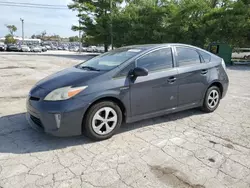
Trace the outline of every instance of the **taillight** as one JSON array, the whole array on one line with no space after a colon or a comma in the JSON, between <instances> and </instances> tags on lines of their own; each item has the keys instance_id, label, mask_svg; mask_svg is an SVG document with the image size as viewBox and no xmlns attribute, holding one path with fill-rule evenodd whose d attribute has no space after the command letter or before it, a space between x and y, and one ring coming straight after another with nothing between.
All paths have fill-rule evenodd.
<instances>
[{"instance_id":1,"label":"taillight","mask_svg":"<svg viewBox=\"0 0 250 188\"><path fill-rule=\"evenodd\" d=\"M222 63L221 61L222 66L226 72L226 65L224 59L222 59Z\"/></svg>"}]
</instances>

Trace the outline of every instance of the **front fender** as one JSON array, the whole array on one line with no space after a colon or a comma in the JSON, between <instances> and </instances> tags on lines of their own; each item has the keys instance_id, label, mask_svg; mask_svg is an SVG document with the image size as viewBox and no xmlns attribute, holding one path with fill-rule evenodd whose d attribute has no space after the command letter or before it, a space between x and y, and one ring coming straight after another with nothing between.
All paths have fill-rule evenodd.
<instances>
[{"instance_id":1,"label":"front fender","mask_svg":"<svg viewBox=\"0 0 250 188\"><path fill-rule=\"evenodd\" d=\"M122 103L124 107L126 112L126 115L129 116L131 115L130 104L130 99L129 90L123 90L118 89L114 90L108 90L101 92L92 93L88 95L83 96L82 95L81 100L87 101L87 109L94 103L99 100L107 98L113 98L121 102L121 105Z\"/></svg>"}]
</instances>

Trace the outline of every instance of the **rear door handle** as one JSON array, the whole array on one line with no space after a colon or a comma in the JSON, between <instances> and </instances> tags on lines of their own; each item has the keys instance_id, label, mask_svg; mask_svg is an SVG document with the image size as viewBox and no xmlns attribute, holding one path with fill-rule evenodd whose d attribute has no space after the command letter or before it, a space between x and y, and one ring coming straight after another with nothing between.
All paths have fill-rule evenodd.
<instances>
[{"instance_id":1,"label":"rear door handle","mask_svg":"<svg viewBox=\"0 0 250 188\"><path fill-rule=\"evenodd\" d=\"M173 83L176 81L176 77L170 77L166 80L168 80L168 83L172 84Z\"/></svg>"},{"instance_id":2,"label":"rear door handle","mask_svg":"<svg viewBox=\"0 0 250 188\"><path fill-rule=\"evenodd\" d=\"M206 75L208 72L208 70L206 69L204 70L202 70L201 73L202 75Z\"/></svg>"}]
</instances>

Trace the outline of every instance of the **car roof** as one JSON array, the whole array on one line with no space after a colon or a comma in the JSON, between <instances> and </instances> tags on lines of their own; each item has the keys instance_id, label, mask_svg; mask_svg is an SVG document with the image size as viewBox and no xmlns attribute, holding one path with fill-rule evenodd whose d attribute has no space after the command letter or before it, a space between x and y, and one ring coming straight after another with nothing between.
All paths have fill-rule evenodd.
<instances>
[{"instance_id":1,"label":"car roof","mask_svg":"<svg viewBox=\"0 0 250 188\"><path fill-rule=\"evenodd\" d=\"M130 48L141 49L146 50L160 47L164 47L177 46L183 46L197 48L197 47L191 45L179 43L164 43L160 44L146 44L136 45L124 46L124 48Z\"/></svg>"},{"instance_id":2,"label":"car roof","mask_svg":"<svg viewBox=\"0 0 250 188\"><path fill-rule=\"evenodd\" d=\"M206 50L203 49L198 47L187 44L177 43L163 43L161 44L148 44L136 45L124 46L121 48L131 48L143 50L143 51L150 50L157 48L166 47L176 46L187 47L194 48L198 50L203 51L210 54L211 55L215 55L211 53Z\"/></svg>"}]
</instances>

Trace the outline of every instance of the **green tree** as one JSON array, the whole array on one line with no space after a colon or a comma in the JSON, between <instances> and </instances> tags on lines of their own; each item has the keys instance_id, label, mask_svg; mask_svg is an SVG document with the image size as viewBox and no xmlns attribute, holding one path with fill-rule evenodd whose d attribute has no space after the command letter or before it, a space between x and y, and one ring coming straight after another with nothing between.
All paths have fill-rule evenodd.
<instances>
[{"instance_id":1,"label":"green tree","mask_svg":"<svg viewBox=\"0 0 250 188\"><path fill-rule=\"evenodd\" d=\"M246 46L250 44L250 12L248 4L246 4L247 2L239 0L239 1L232 2L227 4L226 6L211 10L209 13L204 16L203 21L206 29L205 32L208 37L210 41L214 41L225 42L230 44L233 46Z\"/></svg>"},{"instance_id":2,"label":"green tree","mask_svg":"<svg viewBox=\"0 0 250 188\"><path fill-rule=\"evenodd\" d=\"M73 36L69 37L69 42L79 42L79 37L77 36Z\"/></svg>"},{"instance_id":3,"label":"green tree","mask_svg":"<svg viewBox=\"0 0 250 188\"><path fill-rule=\"evenodd\" d=\"M12 35L11 34L7 34L5 37L5 44L12 44L16 43L16 41Z\"/></svg>"},{"instance_id":4,"label":"green tree","mask_svg":"<svg viewBox=\"0 0 250 188\"><path fill-rule=\"evenodd\" d=\"M47 33L45 30L43 31L39 34L37 35L33 34L31 37L32 39L36 39L34 38L44 40Z\"/></svg>"},{"instance_id":5,"label":"green tree","mask_svg":"<svg viewBox=\"0 0 250 188\"><path fill-rule=\"evenodd\" d=\"M11 36L14 37L14 33L17 31L17 27L14 25L6 25L7 29L8 29Z\"/></svg>"},{"instance_id":6,"label":"green tree","mask_svg":"<svg viewBox=\"0 0 250 188\"><path fill-rule=\"evenodd\" d=\"M114 12L118 11L120 4L124 1L122 0L87 0L73 0L72 4L68 5L69 8L74 11L78 11L78 15L77 16L79 17L80 27L75 25L72 26L72 30L76 31L80 31L79 30L84 32L85 40L86 43L98 44L104 44L106 52L111 42L111 6L112 8L112 12Z\"/></svg>"},{"instance_id":7,"label":"green tree","mask_svg":"<svg viewBox=\"0 0 250 188\"><path fill-rule=\"evenodd\" d=\"M41 39L44 40L44 36L45 37L47 33L45 29L44 31L41 32Z\"/></svg>"},{"instance_id":8,"label":"green tree","mask_svg":"<svg viewBox=\"0 0 250 188\"><path fill-rule=\"evenodd\" d=\"M127 0L125 8L118 5L120 1L115 2L113 12L111 16L108 0L97 1L91 0L76 0L69 7L82 13L78 15L80 19L81 27L73 25L72 30L84 30L84 41L90 44L104 43L106 47L110 44L110 26L112 20L113 29L114 45L118 47L126 45L149 43L161 43L174 42L191 44L202 47L206 46L210 43L215 41L228 43L234 46L245 46L250 45L250 10L249 5L250 0Z\"/></svg>"}]
</instances>

